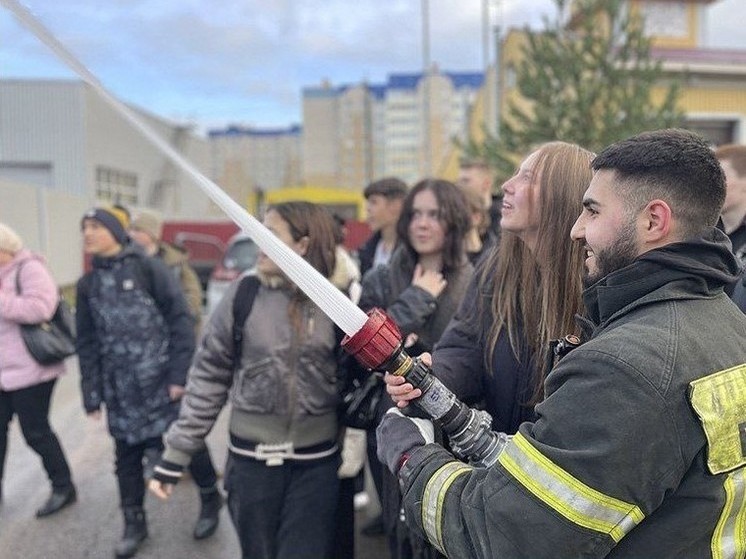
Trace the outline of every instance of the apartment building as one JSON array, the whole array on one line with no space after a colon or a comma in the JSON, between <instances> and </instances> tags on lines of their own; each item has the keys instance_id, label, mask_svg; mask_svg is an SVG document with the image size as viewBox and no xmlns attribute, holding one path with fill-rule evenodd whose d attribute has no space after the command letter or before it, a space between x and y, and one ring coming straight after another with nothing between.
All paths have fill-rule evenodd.
<instances>
[{"instance_id":1,"label":"apartment building","mask_svg":"<svg viewBox=\"0 0 746 559\"><path fill-rule=\"evenodd\" d=\"M473 105L484 80L483 73L440 72L436 65L428 73L391 74L385 84L366 84L333 86L328 82L303 89L303 174L307 182L357 189L378 178L395 175L412 184L424 176L438 175L454 148L454 138L464 139L467 135Z\"/></svg>"},{"instance_id":2,"label":"apartment building","mask_svg":"<svg viewBox=\"0 0 746 559\"><path fill-rule=\"evenodd\" d=\"M208 132L211 156L211 174L220 185L235 199L247 204L252 208L262 193L286 186L297 185L302 182L301 170L302 130L300 126L294 125L284 128L261 128L232 125L224 129L213 129Z\"/></svg>"}]
</instances>

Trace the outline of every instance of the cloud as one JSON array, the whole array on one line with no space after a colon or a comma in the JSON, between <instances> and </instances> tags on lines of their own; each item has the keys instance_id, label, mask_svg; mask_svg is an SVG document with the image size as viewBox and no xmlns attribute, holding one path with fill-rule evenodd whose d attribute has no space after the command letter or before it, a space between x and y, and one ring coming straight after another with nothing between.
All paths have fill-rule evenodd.
<instances>
[{"instance_id":1,"label":"cloud","mask_svg":"<svg viewBox=\"0 0 746 559\"><path fill-rule=\"evenodd\" d=\"M253 123L259 125L285 125L299 120L301 89L327 78L335 85L363 82L384 83L389 73L418 72L423 66L422 0L234 0L228 3L197 0L25 0L36 15L117 97L165 116L191 115L204 120ZM482 0L429 0L430 58L444 70L479 70L483 64ZM0 77L75 77L29 32L23 29L0 7ZM542 14L554 14L554 0L489 0L490 28L498 23L502 28L540 25ZM709 7L710 37L720 45L744 47L738 16L746 11L744 0L720 0Z\"/></svg>"}]
</instances>

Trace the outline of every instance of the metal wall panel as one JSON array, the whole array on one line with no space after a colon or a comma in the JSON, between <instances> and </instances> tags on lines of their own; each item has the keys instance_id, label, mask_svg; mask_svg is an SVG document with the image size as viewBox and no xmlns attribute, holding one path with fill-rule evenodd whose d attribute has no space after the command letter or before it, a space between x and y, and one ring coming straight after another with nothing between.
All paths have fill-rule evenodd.
<instances>
[{"instance_id":1,"label":"metal wall panel","mask_svg":"<svg viewBox=\"0 0 746 559\"><path fill-rule=\"evenodd\" d=\"M86 196L85 173L84 109L83 86L82 82L55 80L1 80L0 85L0 166L6 169L5 177L17 179L19 171L29 181L42 180L48 184L31 183L56 191ZM40 168L48 168L50 172L43 174L31 172Z\"/></svg>"}]
</instances>

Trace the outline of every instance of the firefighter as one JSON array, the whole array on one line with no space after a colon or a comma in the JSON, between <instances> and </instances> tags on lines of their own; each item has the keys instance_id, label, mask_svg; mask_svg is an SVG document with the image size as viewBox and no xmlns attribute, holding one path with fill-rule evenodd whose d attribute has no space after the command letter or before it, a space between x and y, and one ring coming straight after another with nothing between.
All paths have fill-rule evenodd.
<instances>
[{"instance_id":1,"label":"firefighter","mask_svg":"<svg viewBox=\"0 0 746 559\"><path fill-rule=\"evenodd\" d=\"M740 268L726 236L715 227L726 194L723 172L705 140L684 130L661 130L642 134L609 146L592 161L594 174L570 237L586 249L584 343L563 358L545 380L545 399L536 406L536 421L523 423L514 437L498 433L501 449L495 466L475 469L432 442L427 421L403 416L397 407L389 411L378 429L379 456L401 480L407 521L449 557L583 558L744 558L746 546L746 318L724 293L723 287L736 279ZM401 378L387 375L387 390L401 407L418 392Z\"/></svg>"}]
</instances>

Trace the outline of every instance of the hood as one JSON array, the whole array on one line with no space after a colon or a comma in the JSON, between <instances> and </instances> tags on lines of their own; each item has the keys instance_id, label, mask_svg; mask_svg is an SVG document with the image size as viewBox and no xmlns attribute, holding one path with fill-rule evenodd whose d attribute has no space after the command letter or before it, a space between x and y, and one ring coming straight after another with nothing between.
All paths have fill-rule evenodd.
<instances>
[{"instance_id":1,"label":"hood","mask_svg":"<svg viewBox=\"0 0 746 559\"><path fill-rule=\"evenodd\" d=\"M335 266L332 274L329 279L332 284L340 290L347 291L352 283L360 280L360 273L359 269L354 261L343 247L337 246L335 253Z\"/></svg>"},{"instance_id":2,"label":"hood","mask_svg":"<svg viewBox=\"0 0 746 559\"><path fill-rule=\"evenodd\" d=\"M158 244L158 253L164 262L169 266L185 263L188 263L189 259L189 255L187 250L179 246L164 242Z\"/></svg>"},{"instance_id":3,"label":"hood","mask_svg":"<svg viewBox=\"0 0 746 559\"><path fill-rule=\"evenodd\" d=\"M671 244L644 253L628 266L613 272L586 289L583 296L589 319L595 324L602 323L618 311L632 304L638 305L657 300L713 296L722 291L724 287L736 281L741 272L741 265L732 253L730 240L721 230L713 228L701 237Z\"/></svg>"}]
</instances>

